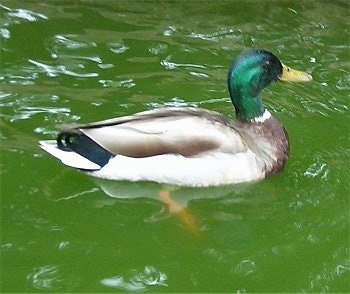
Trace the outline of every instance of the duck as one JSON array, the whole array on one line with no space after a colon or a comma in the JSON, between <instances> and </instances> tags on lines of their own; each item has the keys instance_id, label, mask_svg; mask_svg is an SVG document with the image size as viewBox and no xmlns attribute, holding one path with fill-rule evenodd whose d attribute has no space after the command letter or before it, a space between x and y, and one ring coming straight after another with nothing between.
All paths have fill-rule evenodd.
<instances>
[{"instance_id":1,"label":"duck","mask_svg":"<svg viewBox=\"0 0 350 294\"><path fill-rule=\"evenodd\" d=\"M39 141L40 147L66 165L98 178L121 181L146 181L177 186L202 187L236 184L261 180L282 171L287 161L289 153L289 141L287 132L281 123L264 107L260 94L263 89L272 83L278 81L307 82L312 80L312 76L306 72L295 70L284 64L272 53L264 49L247 49L236 57L229 68L227 79L228 90L235 112L235 120L218 112L198 107L167 107L151 109L134 114L85 124L65 124L57 126L59 130L56 140L47 140Z\"/></svg>"}]
</instances>

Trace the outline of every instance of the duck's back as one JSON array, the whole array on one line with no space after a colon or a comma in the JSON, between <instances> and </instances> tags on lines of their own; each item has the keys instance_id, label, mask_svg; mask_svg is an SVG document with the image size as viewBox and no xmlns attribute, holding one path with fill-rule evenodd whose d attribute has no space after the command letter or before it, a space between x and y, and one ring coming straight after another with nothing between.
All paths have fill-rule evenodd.
<instances>
[{"instance_id":1,"label":"duck's back","mask_svg":"<svg viewBox=\"0 0 350 294\"><path fill-rule=\"evenodd\" d=\"M198 108L163 108L142 112L134 115L107 121L94 124L90 124L78 127L79 131L93 140L114 155L121 155L138 158L170 153L182 155L188 157L198 156L203 153L212 151L233 153L245 151L246 146L239 133L235 132L232 127L233 122L222 115L216 112Z\"/></svg>"}]
</instances>

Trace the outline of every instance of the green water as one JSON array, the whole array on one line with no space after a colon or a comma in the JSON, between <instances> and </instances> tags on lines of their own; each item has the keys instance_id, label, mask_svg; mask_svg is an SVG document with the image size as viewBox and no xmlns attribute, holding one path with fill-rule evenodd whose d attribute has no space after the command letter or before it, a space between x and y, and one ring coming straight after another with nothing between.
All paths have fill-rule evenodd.
<instances>
[{"instance_id":1,"label":"green water","mask_svg":"<svg viewBox=\"0 0 350 294\"><path fill-rule=\"evenodd\" d=\"M11 1L1 1L0 16L1 196L1 247L0 288L2 292L309 292L349 292L349 178L350 151L349 140L349 27L349 5L347 1L100 1ZM287 129L291 143L291 154L285 170L276 176L257 183L202 189L184 188L171 191L172 198L186 209L179 213L172 213L157 195L162 186L151 183L122 183L96 180L62 165L39 149L37 140L52 139L56 136L55 124L94 121L167 105L197 106L219 111L234 118L225 82L228 67L233 57L245 48L259 47L273 51L286 64L312 73L314 80L308 84L273 84L263 94L265 104Z\"/></svg>"}]
</instances>

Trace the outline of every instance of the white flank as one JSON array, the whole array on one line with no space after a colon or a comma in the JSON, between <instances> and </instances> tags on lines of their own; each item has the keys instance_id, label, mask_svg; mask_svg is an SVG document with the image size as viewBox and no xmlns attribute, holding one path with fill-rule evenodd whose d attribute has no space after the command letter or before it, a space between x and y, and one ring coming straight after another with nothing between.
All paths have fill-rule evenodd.
<instances>
[{"instance_id":1,"label":"white flank","mask_svg":"<svg viewBox=\"0 0 350 294\"><path fill-rule=\"evenodd\" d=\"M120 155L113 158L101 169L96 171L88 172L90 175L101 178L117 180L140 181L151 181L176 185L189 186L213 186L225 184L230 184L258 180L264 178L265 174L261 167L263 165L253 152L249 151L235 154L222 153L210 154L199 157L186 157L174 154L167 154L141 158L132 158Z\"/></svg>"},{"instance_id":2,"label":"white flank","mask_svg":"<svg viewBox=\"0 0 350 294\"><path fill-rule=\"evenodd\" d=\"M80 169L91 170L97 170L101 168L100 166L94 163L80 155L74 152L65 151L61 150L57 147L57 142L54 140L49 140L45 141L40 141L40 147L47 152L58 159L64 164L71 167Z\"/></svg>"}]
</instances>

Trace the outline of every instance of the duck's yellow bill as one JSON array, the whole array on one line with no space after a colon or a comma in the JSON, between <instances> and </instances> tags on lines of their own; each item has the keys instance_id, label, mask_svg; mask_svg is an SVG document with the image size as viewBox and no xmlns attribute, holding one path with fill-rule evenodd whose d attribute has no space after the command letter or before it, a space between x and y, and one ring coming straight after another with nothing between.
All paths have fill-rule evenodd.
<instances>
[{"instance_id":1,"label":"duck's yellow bill","mask_svg":"<svg viewBox=\"0 0 350 294\"><path fill-rule=\"evenodd\" d=\"M309 74L305 72L297 70L295 70L284 64L282 64L283 67L283 71L282 76L280 79L281 81L300 82L308 82L312 80L312 76Z\"/></svg>"}]
</instances>

